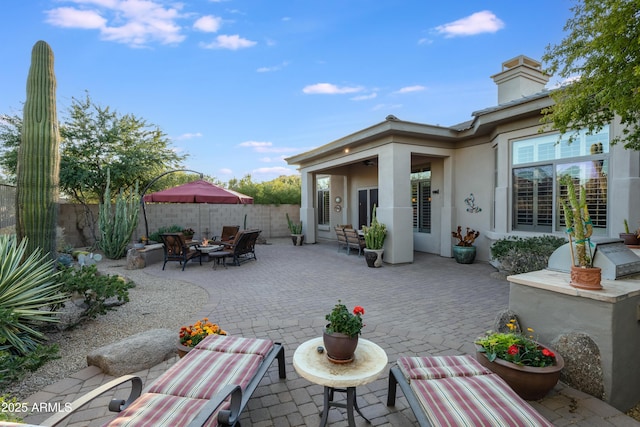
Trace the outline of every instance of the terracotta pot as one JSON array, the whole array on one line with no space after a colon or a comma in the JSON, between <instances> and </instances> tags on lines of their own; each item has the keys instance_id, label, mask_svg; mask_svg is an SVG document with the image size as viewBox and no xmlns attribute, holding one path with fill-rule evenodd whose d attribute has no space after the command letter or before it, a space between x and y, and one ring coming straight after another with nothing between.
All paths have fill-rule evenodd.
<instances>
[{"instance_id":1,"label":"terracotta pot","mask_svg":"<svg viewBox=\"0 0 640 427\"><path fill-rule=\"evenodd\" d=\"M636 234L632 233L619 233L619 237L623 240L625 245L632 246L636 246L640 245L640 242Z\"/></svg>"},{"instance_id":2,"label":"terracotta pot","mask_svg":"<svg viewBox=\"0 0 640 427\"><path fill-rule=\"evenodd\" d=\"M570 281L570 285L576 288L590 290L599 290L603 289L601 283L601 268L597 267L587 267L571 266Z\"/></svg>"},{"instance_id":3,"label":"terracotta pot","mask_svg":"<svg viewBox=\"0 0 640 427\"><path fill-rule=\"evenodd\" d=\"M555 386L559 380L561 371L564 366L564 361L562 357L554 351L556 358L556 365L545 367L522 366L496 358L492 363L488 360L487 356L484 352L476 351L476 358L480 363L498 375L521 397L526 400L537 400L541 399L549 393Z\"/></svg>"},{"instance_id":4,"label":"terracotta pot","mask_svg":"<svg viewBox=\"0 0 640 427\"><path fill-rule=\"evenodd\" d=\"M470 264L474 262L476 255L476 246L453 246L453 256L456 262L463 264Z\"/></svg>"},{"instance_id":5,"label":"terracotta pot","mask_svg":"<svg viewBox=\"0 0 640 427\"><path fill-rule=\"evenodd\" d=\"M187 353L193 349L193 347L189 347L184 345L179 342L178 341L177 348L178 354L179 358L180 358L184 357Z\"/></svg>"},{"instance_id":6,"label":"terracotta pot","mask_svg":"<svg viewBox=\"0 0 640 427\"><path fill-rule=\"evenodd\" d=\"M330 361L336 363L348 363L354 360L354 354L358 344L358 334L354 338L344 334L336 332L329 334L325 330L323 333L323 341L327 356Z\"/></svg>"}]
</instances>

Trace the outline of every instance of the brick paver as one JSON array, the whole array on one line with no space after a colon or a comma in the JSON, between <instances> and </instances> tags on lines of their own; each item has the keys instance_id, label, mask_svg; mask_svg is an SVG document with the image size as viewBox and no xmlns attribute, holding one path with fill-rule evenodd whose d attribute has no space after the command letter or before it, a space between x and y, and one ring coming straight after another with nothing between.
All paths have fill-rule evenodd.
<instances>
[{"instance_id":1,"label":"brick paver","mask_svg":"<svg viewBox=\"0 0 640 427\"><path fill-rule=\"evenodd\" d=\"M200 315L209 317L234 335L267 338L284 344L286 353L287 380L279 380L275 364L262 381L241 418L242 425L258 426L313 426L319 423L318 413L322 405L322 388L298 377L291 363L293 352L300 343L320 335L326 322L323 318L340 298L348 307L361 304L365 309L363 337L375 342L386 350L391 366L400 355L433 355L474 353L473 340L491 327L496 314L508 306L509 283L493 276L494 270L489 264L480 262L469 265L458 264L452 259L416 252L413 264L386 265L378 269L367 268L363 257L336 252L336 243L323 243L293 247L289 239L276 239L256 248L258 260L248 262L239 267L213 270L207 263L190 265L184 272L169 265L163 272L159 263L148 266L142 271L161 280L187 281L205 288L210 296ZM559 384L545 399L531 404L555 425L600 426L640 426L637 422L593 397ZM377 381L357 389L359 406L374 426L415 426L415 420L401 392L395 407L386 407L388 368ZM58 402L69 402L111 378L89 367L59 384L54 384L28 400L33 402L52 399ZM73 426L96 425L114 416L105 409L111 395L104 398L99 405L89 405L68 423ZM174 359L138 374L148 383L178 359ZM343 409L332 409L329 417L330 425L338 427L347 426ZM27 417L25 422L36 423L47 417L41 413ZM356 414L356 425L368 425ZM126 276L127 272L121 268L116 272ZM120 392L117 397L126 397L126 393Z\"/></svg>"}]
</instances>

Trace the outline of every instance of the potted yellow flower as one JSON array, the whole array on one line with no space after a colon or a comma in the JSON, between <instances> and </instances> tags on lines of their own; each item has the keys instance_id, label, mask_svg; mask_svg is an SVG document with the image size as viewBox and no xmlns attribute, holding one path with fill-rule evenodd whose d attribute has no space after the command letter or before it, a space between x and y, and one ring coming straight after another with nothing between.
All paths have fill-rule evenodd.
<instances>
[{"instance_id":1,"label":"potted yellow flower","mask_svg":"<svg viewBox=\"0 0 640 427\"><path fill-rule=\"evenodd\" d=\"M212 323L206 317L191 325L181 327L179 334L178 354L181 358L205 338L210 335L214 334L223 335L227 335L227 332L221 328L218 324Z\"/></svg>"}]
</instances>

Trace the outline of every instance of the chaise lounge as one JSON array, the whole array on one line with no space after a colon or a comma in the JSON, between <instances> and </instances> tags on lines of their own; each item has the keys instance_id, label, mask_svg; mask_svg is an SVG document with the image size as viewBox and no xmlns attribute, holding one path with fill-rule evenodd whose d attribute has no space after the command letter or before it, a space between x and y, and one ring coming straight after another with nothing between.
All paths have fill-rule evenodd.
<instances>
[{"instance_id":1,"label":"chaise lounge","mask_svg":"<svg viewBox=\"0 0 640 427\"><path fill-rule=\"evenodd\" d=\"M397 385L399 385L420 426L473 426L552 427L553 425L543 417L513 391L502 378L483 366L471 356L437 356L433 357L399 357L396 366L390 369L387 406L395 406Z\"/></svg>"},{"instance_id":2,"label":"chaise lounge","mask_svg":"<svg viewBox=\"0 0 640 427\"><path fill-rule=\"evenodd\" d=\"M109 405L110 411L121 412L107 426L222 426L239 426L239 417L273 361L277 359L280 379L286 378L284 348L280 344L264 339L255 339L231 336L210 335L146 388L143 394L140 377L129 375L111 381L72 403L70 411L60 412L45 420L42 425L53 426L64 420L76 410L107 391L127 382L132 382L132 390L127 400L113 399Z\"/></svg>"}]
</instances>

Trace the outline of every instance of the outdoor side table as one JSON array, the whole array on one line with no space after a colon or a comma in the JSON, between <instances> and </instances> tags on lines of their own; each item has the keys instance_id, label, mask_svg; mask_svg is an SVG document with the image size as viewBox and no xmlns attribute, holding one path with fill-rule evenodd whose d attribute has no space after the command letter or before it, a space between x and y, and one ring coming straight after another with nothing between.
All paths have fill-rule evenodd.
<instances>
[{"instance_id":1,"label":"outdoor side table","mask_svg":"<svg viewBox=\"0 0 640 427\"><path fill-rule=\"evenodd\" d=\"M337 407L346 408L349 427L355 427L354 409L369 423L371 422L363 415L358 407L356 397L356 387L370 383L377 379L387 365L388 358L384 350L379 346L368 340L360 338L358 343L353 362L342 364L337 364L329 361L325 351L318 353L318 347L324 347L322 336L302 343L295 351L293 357L293 365L297 373L302 377L316 384L324 386L324 405L321 417L320 427L326 426L330 407ZM346 403L338 403L333 400L335 392L346 393Z\"/></svg>"}]
</instances>

